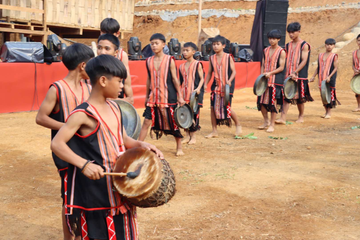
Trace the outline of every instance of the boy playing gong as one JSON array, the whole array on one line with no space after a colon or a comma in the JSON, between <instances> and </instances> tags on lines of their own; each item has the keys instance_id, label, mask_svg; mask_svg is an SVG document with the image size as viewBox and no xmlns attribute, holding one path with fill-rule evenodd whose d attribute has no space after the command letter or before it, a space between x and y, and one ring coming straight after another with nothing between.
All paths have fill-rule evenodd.
<instances>
[{"instance_id":1,"label":"boy playing gong","mask_svg":"<svg viewBox=\"0 0 360 240\"><path fill-rule=\"evenodd\" d=\"M326 53L320 53L318 59L318 66L314 74L310 80L310 82L313 82L316 75L318 75L319 80L318 84L321 91L322 82L325 81L330 84L330 88L331 100L329 104L324 105L325 113L321 118L330 119L331 117L331 109L336 107L337 103L340 104L336 97L336 89L335 89L337 73L338 65L338 55L331 52L334 48L336 43L335 39L330 38L326 39L325 43Z\"/></svg>"},{"instance_id":2,"label":"boy playing gong","mask_svg":"<svg viewBox=\"0 0 360 240\"><path fill-rule=\"evenodd\" d=\"M265 76L268 80L268 86L262 96L259 96L257 102L258 110L262 113L264 120L264 124L258 128L262 130L267 128L267 131L265 131L270 133L274 131L275 120L277 112L277 106L283 104L283 88L284 76L285 58L286 54L283 48L277 45L281 38L281 32L276 29L271 31L267 35L268 39L271 46L264 49L264 55L263 55L261 71ZM268 116L269 111L271 115L270 122Z\"/></svg>"},{"instance_id":3,"label":"boy playing gong","mask_svg":"<svg viewBox=\"0 0 360 240\"><path fill-rule=\"evenodd\" d=\"M275 123L280 124L286 124L286 116L289 109L290 103L297 104L299 115L296 123L304 123L304 114L305 102L314 101L310 94L310 91L308 83L308 69L310 58L310 44L301 39L299 35L300 35L301 25L297 22L292 22L287 27L287 31L289 36L292 41L286 44L286 69L285 78L290 77L297 82L298 87L298 91L293 99L284 99L283 108L280 119L275 121Z\"/></svg>"},{"instance_id":4,"label":"boy playing gong","mask_svg":"<svg viewBox=\"0 0 360 240\"><path fill-rule=\"evenodd\" d=\"M218 137L217 125L224 125L231 126L231 118L235 122L236 128L235 137L241 134L242 130L241 126L236 114L231 107L231 103L235 86L235 79L236 73L235 66L233 58L230 54L223 52L226 45L226 40L223 36L217 35L212 42L212 46L215 54L210 57L210 61L208 73L206 77L205 83L204 87L206 88L214 72L214 79L213 83L211 87L211 116L212 132L205 138L214 138ZM230 86L230 93L229 102L227 106L225 106L225 86L226 84Z\"/></svg>"},{"instance_id":5,"label":"boy playing gong","mask_svg":"<svg viewBox=\"0 0 360 240\"><path fill-rule=\"evenodd\" d=\"M196 142L195 132L200 130L199 120L200 114L200 108L202 107L204 90L203 86L204 80L204 76L203 67L201 62L197 61L193 58L194 55L197 50L197 46L192 42L188 42L184 44L182 49L182 53L187 62L180 65L179 70L179 75L182 93L184 97L185 102L188 103L190 102L190 97L193 92L196 92L198 96L198 107L194 115L193 123L191 127L187 130L188 138L183 141L189 144L195 144Z\"/></svg>"},{"instance_id":6,"label":"boy playing gong","mask_svg":"<svg viewBox=\"0 0 360 240\"><path fill-rule=\"evenodd\" d=\"M145 117L141 131L138 140L143 141L146 137L149 128L151 125L151 130L150 134L155 133L158 139L164 133L165 135L169 134L174 136L176 141L176 156L183 155L181 140L182 136L174 118L174 112L178 102L181 106L185 103L183 99L179 83L177 77L175 63L173 57L164 54L163 50L165 46L165 38L163 34L159 33L156 33L151 36L150 40L151 48L155 55L146 59L146 64L148 75L147 79L145 104L147 105L143 115Z\"/></svg>"}]
</instances>

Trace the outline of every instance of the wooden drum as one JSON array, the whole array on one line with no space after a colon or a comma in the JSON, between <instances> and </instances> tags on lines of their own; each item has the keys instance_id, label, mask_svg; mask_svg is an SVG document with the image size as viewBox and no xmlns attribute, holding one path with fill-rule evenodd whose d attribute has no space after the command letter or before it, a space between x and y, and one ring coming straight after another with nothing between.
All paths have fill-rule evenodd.
<instances>
[{"instance_id":1,"label":"wooden drum","mask_svg":"<svg viewBox=\"0 0 360 240\"><path fill-rule=\"evenodd\" d=\"M138 176L131 178L127 176L122 177L118 176L113 176L113 182L116 189L121 195L128 199L129 202L136 206L145 208L150 207L158 207L168 202L175 194L175 177L167 161L158 158L155 153L145 148L133 148L128 150L118 158L113 172L118 173L130 173Z\"/></svg>"}]
</instances>

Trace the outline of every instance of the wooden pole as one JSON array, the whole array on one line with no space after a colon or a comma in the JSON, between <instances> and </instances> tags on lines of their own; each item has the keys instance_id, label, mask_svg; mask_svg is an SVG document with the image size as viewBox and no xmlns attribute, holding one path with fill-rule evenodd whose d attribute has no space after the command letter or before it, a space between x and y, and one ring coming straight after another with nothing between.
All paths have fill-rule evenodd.
<instances>
[{"instance_id":1,"label":"wooden pole","mask_svg":"<svg viewBox=\"0 0 360 240\"><path fill-rule=\"evenodd\" d=\"M43 38L42 43L46 46L48 31L47 24L47 0L43 0L43 28L44 34Z\"/></svg>"},{"instance_id":2,"label":"wooden pole","mask_svg":"<svg viewBox=\"0 0 360 240\"><path fill-rule=\"evenodd\" d=\"M202 0L199 0L199 7L198 22L198 45L199 49L201 48L200 44L200 40L201 26L202 15L201 11L202 7Z\"/></svg>"}]
</instances>

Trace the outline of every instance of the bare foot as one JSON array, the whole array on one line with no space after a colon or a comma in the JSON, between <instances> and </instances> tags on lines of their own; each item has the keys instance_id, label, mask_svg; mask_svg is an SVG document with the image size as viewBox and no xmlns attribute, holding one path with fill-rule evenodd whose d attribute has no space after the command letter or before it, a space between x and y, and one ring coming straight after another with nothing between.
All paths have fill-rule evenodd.
<instances>
[{"instance_id":1,"label":"bare foot","mask_svg":"<svg viewBox=\"0 0 360 240\"><path fill-rule=\"evenodd\" d=\"M277 120L275 120L276 125L277 124L281 124L286 125L286 121L279 119Z\"/></svg>"},{"instance_id":2,"label":"bare foot","mask_svg":"<svg viewBox=\"0 0 360 240\"><path fill-rule=\"evenodd\" d=\"M352 112L360 112L360 108L355 108L357 109L352 110Z\"/></svg>"},{"instance_id":3,"label":"bare foot","mask_svg":"<svg viewBox=\"0 0 360 240\"><path fill-rule=\"evenodd\" d=\"M240 126L236 126L236 131L235 136L237 136L241 135L242 131L242 127L239 125Z\"/></svg>"},{"instance_id":4,"label":"bare foot","mask_svg":"<svg viewBox=\"0 0 360 240\"><path fill-rule=\"evenodd\" d=\"M267 133L271 133L274 132L274 126L269 126L269 127L266 131Z\"/></svg>"},{"instance_id":5,"label":"bare foot","mask_svg":"<svg viewBox=\"0 0 360 240\"><path fill-rule=\"evenodd\" d=\"M326 114L324 115L322 115L321 118L325 118Z\"/></svg>"},{"instance_id":6,"label":"bare foot","mask_svg":"<svg viewBox=\"0 0 360 240\"><path fill-rule=\"evenodd\" d=\"M303 117L299 117L297 121L296 119L296 123L304 123L304 121Z\"/></svg>"},{"instance_id":7,"label":"bare foot","mask_svg":"<svg viewBox=\"0 0 360 240\"><path fill-rule=\"evenodd\" d=\"M183 144L188 143L190 141L190 137L184 137L184 139L180 142Z\"/></svg>"},{"instance_id":8,"label":"bare foot","mask_svg":"<svg viewBox=\"0 0 360 240\"><path fill-rule=\"evenodd\" d=\"M264 124L258 127L259 130L263 130L269 126L269 122L264 122Z\"/></svg>"},{"instance_id":9,"label":"bare foot","mask_svg":"<svg viewBox=\"0 0 360 240\"><path fill-rule=\"evenodd\" d=\"M330 115L326 115L325 114L324 119L330 119L332 117Z\"/></svg>"},{"instance_id":10,"label":"bare foot","mask_svg":"<svg viewBox=\"0 0 360 240\"><path fill-rule=\"evenodd\" d=\"M188 141L188 145L192 145L196 143L196 138L191 138L189 142Z\"/></svg>"},{"instance_id":11,"label":"bare foot","mask_svg":"<svg viewBox=\"0 0 360 240\"><path fill-rule=\"evenodd\" d=\"M213 132L205 136L205 138L218 138L218 134Z\"/></svg>"},{"instance_id":12,"label":"bare foot","mask_svg":"<svg viewBox=\"0 0 360 240\"><path fill-rule=\"evenodd\" d=\"M183 156L184 154L182 150L183 149L178 149L175 155L178 156Z\"/></svg>"}]
</instances>

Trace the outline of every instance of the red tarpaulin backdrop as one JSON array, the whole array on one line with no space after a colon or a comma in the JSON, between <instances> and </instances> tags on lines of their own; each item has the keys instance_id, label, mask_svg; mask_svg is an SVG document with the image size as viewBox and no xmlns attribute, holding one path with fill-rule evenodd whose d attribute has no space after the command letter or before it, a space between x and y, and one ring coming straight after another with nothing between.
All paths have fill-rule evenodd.
<instances>
[{"instance_id":1,"label":"red tarpaulin backdrop","mask_svg":"<svg viewBox=\"0 0 360 240\"><path fill-rule=\"evenodd\" d=\"M43 64L25 63L0 63L0 113L37 110L44 98L51 83L61 79L67 75L67 70L62 63ZM143 108L145 98L147 73L145 65L145 61L130 61L129 64L135 101L134 106L137 108ZM252 87L257 77L260 73L260 62L252 62L250 63L235 63L236 70L235 89ZM209 62L203 62L205 71L207 73ZM176 61L178 67L183 61ZM207 90L210 91L210 83Z\"/></svg>"}]
</instances>

